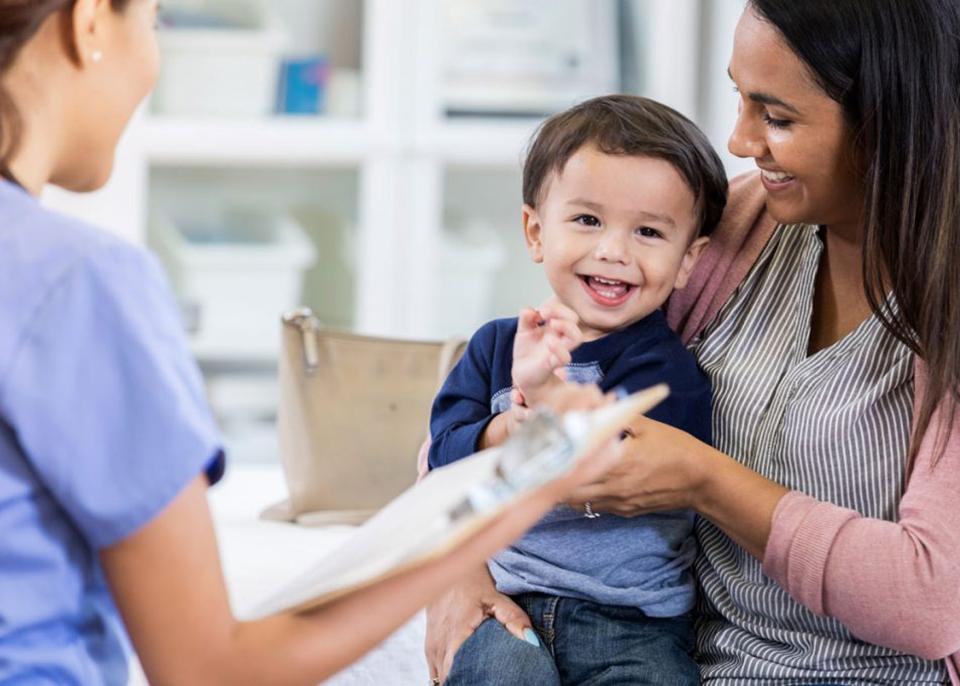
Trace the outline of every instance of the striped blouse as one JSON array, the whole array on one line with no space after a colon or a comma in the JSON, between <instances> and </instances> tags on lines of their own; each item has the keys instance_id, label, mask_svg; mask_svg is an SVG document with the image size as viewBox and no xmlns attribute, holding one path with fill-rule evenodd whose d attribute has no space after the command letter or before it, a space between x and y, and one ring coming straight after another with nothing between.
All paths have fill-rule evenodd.
<instances>
[{"instance_id":1,"label":"striped blouse","mask_svg":"<svg viewBox=\"0 0 960 686\"><path fill-rule=\"evenodd\" d=\"M914 367L912 354L872 316L836 344L808 356L814 285L822 249L815 225L779 226L751 271L715 321L692 346L714 389L713 435L716 447L759 473L791 489L858 511L866 516L894 522L903 488L903 465L911 431ZM746 553L709 522L700 519L697 530L701 551L696 567L702 588L698 649L704 682L714 685L751 683L948 684L945 665L857 641L836 619L818 616L798 603L762 571L761 562Z\"/></svg>"}]
</instances>

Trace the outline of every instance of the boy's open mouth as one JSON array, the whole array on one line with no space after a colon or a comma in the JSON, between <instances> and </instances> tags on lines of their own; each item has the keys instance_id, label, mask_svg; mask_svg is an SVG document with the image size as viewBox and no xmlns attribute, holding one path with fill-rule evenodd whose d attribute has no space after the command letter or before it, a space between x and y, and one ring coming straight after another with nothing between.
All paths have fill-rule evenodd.
<instances>
[{"instance_id":1,"label":"boy's open mouth","mask_svg":"<svg viewBox=\"0 0 960 686\"><path fill-rule=\"evenodd\" d=\"M615 307L624 303L636 287L632 284L617 280L593 276L581 276L580 279L587 292L596 303L608 307Z\"/></svg>"}]
</instances>

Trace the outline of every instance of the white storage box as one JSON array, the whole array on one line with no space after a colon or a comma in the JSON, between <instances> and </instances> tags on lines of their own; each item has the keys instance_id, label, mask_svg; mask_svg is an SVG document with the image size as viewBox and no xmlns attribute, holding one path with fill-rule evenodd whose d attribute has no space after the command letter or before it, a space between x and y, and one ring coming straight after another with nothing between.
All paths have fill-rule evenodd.
<instances>
[{"instance_id":1,"label":"white storage box","mask_svg":"<svg viewBox=\"0 0 960 686\"><path fill-rule=\"evenodd\" d=\"M266 4L235 2L210 3L217 15L228 18L237 28L219 28L165 27L157 33L163 57L163 67L153 98L153 109L160 114L177 116L252 117L268 115L274 112L281 59L287 43L286 35L276 20L266 13Z\"/></svg>"},{"instance_id":2,"label":"white storage box","mask_svg":"<svg viewBox=\"0 0 960 686\"><path fill-rule=\"evenodd\" d=\"M441 239L438 252L439 264L439 286L437 293L436 311L440 318L438 335L445 336L456 335L468 337L483 323L490 318L490 305L497 271L504 266L506 255L502 244L494 240L482 243L453 237L448 234Z\"/></svg>"},{"instance_id":3,"label":"white storage box","mask_svg":"<svg viewBox=\"0 0 960 686\"><path fill-rule=\"evenodd\" d=\"M299 305L304 272L314 263L316 255L312 243L293 219L284 215L270 217L257 213L232 212L215 222L181 222L164 215L154 216L152 231L157 247L168 268L175 289L182 304L193 350L198 357L209 359L243 359L276 358L280 345L280 318L283 312Z\"/></svg>"}]
</instances>

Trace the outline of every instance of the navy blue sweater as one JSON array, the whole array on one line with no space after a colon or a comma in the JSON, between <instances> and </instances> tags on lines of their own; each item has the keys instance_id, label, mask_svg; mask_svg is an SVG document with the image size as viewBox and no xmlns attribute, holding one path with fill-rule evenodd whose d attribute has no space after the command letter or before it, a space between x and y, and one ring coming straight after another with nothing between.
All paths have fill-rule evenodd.
<instances>
[{"instance_id":1,"label":"navy blue sweater","mask_svg":"<svg viewBox=\"0 0 960 686\"><path fill-rule=\"evenodd\" d=\"M490 569L501 593L538 592L585 599L604 604L637 607L650 616L675 616L690 610L694 602L694 586L689 570L697 551L692 534L692 512L669 512L626 519L606 514L594 521L563 505L550 513L513 546L491 560ZM676 427L708 443L711 436L711 393L708 381L659 310L635 324L577 347L567 368L568 380L599 385L605 391L621 388L630 393L661 383L668 383L672 393L647 416ZM495 415L510 408L512 354L517 318L493 320L478 330L436 398L431 414L430 468L442 466L476 452L481 434Z\"/></svg>"},{"instance_id":2,"label":"navy blue sweater","mask_svg":"<svg viewBox=\"0 0 960 686\"><path fill-rule=\"evenodd\" d=\"M679 428L706 442L710 443L710 384L675 333L670 330L661 311L656 312L626 328L583 344L573 351L571 364L567 369L567 379L583 383L596 383L606 392L620 387L630 394L661 382L667 383L671 390L671 396L647 415L652 418ZM452 371L433 404L430 426L432 441L428 460L431 468L447 464L477 451L481 435L495 415L510 408L512 381L513 345L517 327L517 318L489 321L474 334L462 358Z\"/></svg>"}]
</instances>

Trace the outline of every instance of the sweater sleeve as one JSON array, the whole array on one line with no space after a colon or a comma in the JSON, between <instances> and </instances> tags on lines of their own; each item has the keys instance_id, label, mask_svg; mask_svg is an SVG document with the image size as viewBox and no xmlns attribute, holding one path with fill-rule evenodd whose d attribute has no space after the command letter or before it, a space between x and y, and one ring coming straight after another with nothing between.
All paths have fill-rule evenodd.
<instances>
[{"instance_id":1,"label":"sweater sleeve","mask_svg":"<svg viewBox=\"0 0 960 686\"><path fill-rule=\"evenodd\" d=\"M479 330L471 339L464 354L447 378L435 400L431 411L430 428L431 440L428 455L429 469L445 465L474 453L485 429L494 416L490 409L491 377L492 358L496 344L496 328L492 322Z\"/></svg>"},{"instance_id":2,"label":"sweater sleeve","mask_svg":"<svg viewBox=\"0 0 960 686\"><path fill-rule=\"evenodd\" d=\"M960 646L960 509L956 506L960 487L960 411L953 409L953 424L948 436L939 435L951 425L941 405L924 438L895 522L866 518L855 512L793 492L782 498L775 512L763 563L765 572L783 586L794 598L818 614L837 618L860 640L929 659L942 659L953 655L950 666L955 668ZM917 366L917 399L922 395L922 365Z\"/></svg>"}]
</instances>

